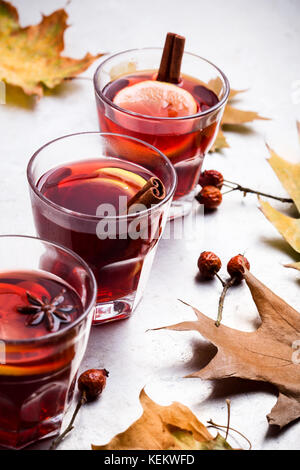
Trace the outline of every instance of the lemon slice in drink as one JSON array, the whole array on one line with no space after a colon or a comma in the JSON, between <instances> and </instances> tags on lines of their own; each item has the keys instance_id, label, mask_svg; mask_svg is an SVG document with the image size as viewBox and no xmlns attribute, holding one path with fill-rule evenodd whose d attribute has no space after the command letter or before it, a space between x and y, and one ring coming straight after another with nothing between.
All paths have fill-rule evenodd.
<instances>
[{"instance_id":1,"label":"lemon slice in drink","mask_svg":"<svg viewBox=\"0 0 300 470\"><path fill-rule=\"evenodd\" d=\"M141 176L131 171L120 168L114 167L104 167L98 170L98 175L108 178L111 184L114 184L126 190L130 190L134 193L138 191L145 185L147 181Z\"/></svg>"},{"instance_id":2,"label":"lemon slice in drink","mask_svg":"<svg viewBox=\"0 0 300 470\"><path fill-rule=\"evenodd\" d=\"M192 95L186 90L170 83L163 82L152 80L146 80L121 89L115 96L113 102L118 106L124 109L141 114L152 116L173 118L187 116L197 113L198 107L196 102Z\"/></svg>"}]
</instances>

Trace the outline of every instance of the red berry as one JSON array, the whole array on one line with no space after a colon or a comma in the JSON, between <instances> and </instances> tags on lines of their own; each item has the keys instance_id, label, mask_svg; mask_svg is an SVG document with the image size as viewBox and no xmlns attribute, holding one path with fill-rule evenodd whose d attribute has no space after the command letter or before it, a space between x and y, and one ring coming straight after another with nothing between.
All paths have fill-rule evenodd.
<instances>
[{"instance_id":1,"label":"red berry","mask_svg":"<svg viewBox=\"0 0 300 470\"><path fill-rule=\"evenodd\" d=\"M220 258L217 255L212 252L205 251L203 252L202 252L198 260L198 267L200 272L203 277L209 279L213 277L220 269L222 265Z\"/></svg>"},{"instance_id":2,"label":"red berry","mask_svg":"<svg viewBox=\"0 0 300 470\"><path fill-rule=\"evenodd\" d=\"M250 267L250 264L248 260L242 255L240 254L236 256L232 258L231 258L227 265L227 270L229 274L232 278L237 278L235 279L239 282L243 279L244 271L245 266L249 271Z\"/></svg>"},{"instance_id":3,"label":"red berry","mask_svg":"<svg viewBox=\"0 0 300 470\"><path fill-rule=\"evenodd\" d=\"M221 204L222 200L222 194L219 189L213 186L205 186L196 197L196 198L200 204L203 204L206 209L214 209L218 207Z\"/></svg>"},{"instance_id":4,"label":"red berry","mask_svg":"<svg viewBox=\"0 0 300 470\"><path fill-rule=\"evenodd\" d=\"M207 186L214 186L220 189L222 188L224 181L223 175L220 172L216 170L206 170L200 174L199 183L202 187Z\"/></svg>"},{"instance_id":5,"label":"red berry","mask_svg":"<svg viewBox=\"0 0 300 470\"><path fill-rule=\"evenodd\" d=\"M81 392L85 394L87 401L91 401L97 398L102 392L106 385L106 381L109 374L106 369L89 369L81 374L78 380L78 387Z\"/></svg>"}]
</instances>

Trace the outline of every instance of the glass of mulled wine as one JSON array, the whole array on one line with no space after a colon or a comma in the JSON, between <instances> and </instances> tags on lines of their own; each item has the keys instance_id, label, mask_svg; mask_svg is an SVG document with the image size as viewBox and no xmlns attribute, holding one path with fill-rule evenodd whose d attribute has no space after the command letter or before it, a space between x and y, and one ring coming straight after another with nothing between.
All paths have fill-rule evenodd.
<instances>
[{"instance_id":1,"label":"glass of mulled wine","mask_svg":"<svg viewBox=\"0 0 300 470\"><path fill-rule=\"evenodd\" d=\"M162 153L150 145L131 137L113 134L103 134L96 132L87 132L63 137L49 143L36 152L29 162L28 175L32 205L36 228L40 237L57 242L68 247L77 253L88 263L96 278L98 286L97 305L94 316L94 324L125 318L129 316L141 298L152 264L157 245L164 229L176 184L176 173L173 166ZM163 185L163 195L155 204L147 205L140 204L134 205L128 211L128 205L153 179Z\"/></svg>"},{"instance_id":2,"label":"glass of mulled wine","mask_svg":"<svg viewBox=\"0 0 300 470\"><path fill-rule=\"evenodd\" d=\"M64 411L72 399L78 368L85 352L90 330L96 297L96 281L89 267L74 253L60 246L36 238L19 236L0 236L0 257L1 261L0 282L0 446L14 449L21 448L42 438L49 437L59 432Z\"/></svg>"},{"instance_id":3,"label":"glass of mulled wine","mask_svg":"<svg viewBox=\"0 0 300 470\"><path fill-rule=\"evenodd\" d=\"M229 83L223 72L210 62L193 54L184 52L182 59L180 81L177 85L156 80L162 55L163 48L146 48L122 52L112 56L101 63L94 76L94 84L100 127L100 131L127 134L152 144L167 156L174 166L178 177L178 181L170 216L177 217L190 211L205 154L209 151L215 140L229 92Z\"/></svg>"}]
</instances>

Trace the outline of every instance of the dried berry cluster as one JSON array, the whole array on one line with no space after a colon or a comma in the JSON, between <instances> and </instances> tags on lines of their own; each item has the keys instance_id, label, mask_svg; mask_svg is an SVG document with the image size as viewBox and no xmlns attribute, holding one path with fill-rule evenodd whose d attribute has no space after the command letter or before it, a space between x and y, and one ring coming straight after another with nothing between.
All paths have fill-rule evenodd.
<instances>
[{"instance_id":1,"label":"dried berry cluster","mask_svg":"<svg viewBox=\"0 0 300 470\"><path fill-rule=\"evenodd\" d=\"M216 170L207 170L202 172L199 179L199 183L202 188L200 192L196 197L196 198L200 204L203 204L206 209L215 209L222 203L223 197L221 191L221 189L224 183L224 179L222 174Z\"/></svg>"},{"instance_id":2,"label":"dried berry cluster","mask_svg":"<svg viewBox=\"0 0 300 470\"><path fill-rule=\"evenodd\" d=\"M287 198L274 196L266 193L249 188L243 186L237 183L224 179L223 175L219 171L211 169L213 170L206 170L202 172L199 179L199 183L202 188L200 192L196 196L196 198L200 204L203 204L205 208L209 210L216 209L222 202L224 194L227 194L234 191L238 191L242 192L245 197L247 193L259 195L286 203L292 203L293 199ZM227 187L229 189L224 193L220 193L223 186Z\"/></svg>"},{"instance_id":3,"label":"dried berry cluster","mask_svg":"<svg viewBox=\"0 0 300 470\"><path fill-rule=\"evenodd\" d=\"M222 264L220 259L214 252L205 251L200 254L198 261L198 268L203 278L207 279L211 279L215 276L219 279L223 287L223 290L219 300L218 317L217 316L216 326L219 326L221 322L224 302L225 297L227 292L230 287L241 282L243 279L245 269L250 270L250 264L246 257L240 254L235 256L230 259L227 265L227 270L230 277L226 282L219 276L218 272L220 271Z\"/></svg>"},{"instance_id":4,"label":"dried berry cluster","mask_svg":"<svg viewBox=\"0 0 300 470\"><path fill-rule=\"evenodd\" d=\"M208 279L212 278L220 271L222 264L220 259L215 253L207 251L203 251L198 260L198 267L201 274L204 278ZM227 265L227 270L232 279L234 278L235 282L239 282L243 279L244 268L250 269L250 265L248 260L243 255L239 254L230 259Z\"/></svg>"}]
</instances>

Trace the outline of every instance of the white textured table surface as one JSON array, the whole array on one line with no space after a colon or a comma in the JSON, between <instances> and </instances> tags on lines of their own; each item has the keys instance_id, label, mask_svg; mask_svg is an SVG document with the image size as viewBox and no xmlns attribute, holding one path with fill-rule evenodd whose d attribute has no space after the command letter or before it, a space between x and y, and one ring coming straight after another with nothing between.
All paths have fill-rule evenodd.
<instances>
[{"instance_id":1,"label":"white textured table surface","mask_svg":"<svg viewBox=\"0 0 300 470\"><path fill-rule=\"evenodd\" d=\"M138 397L140 389L146 384L148 395L164 405L176 399L191 407L203 422L211 418L222 424L226 421L226 398L232 399L232 425L250 437L255 449L299 449L300 422L279 433L269 428L265 416L276 402L272 386L229 379L218 383L182 378L207 362L215 350L197 334L190 332L144 332L149 329L194 318L192 311L177 301L178 296L197 306L205 313L215 317L220 286L217 282L200 284L195 281L197 256L203 248L213 250L221 256L225 264L232 255L245 251L255 274L295 307L299 309L299 277L297 272L283 268L282 264L296 257L260 212L255 197L241 198L239 193L227 196L218 212L205 218L205 235L188 242L182 241L161 241L144 299L130 320L93 329L82 369L104 365L110 372L107 388L99 402L85 407L78 417L76 428L60 449L89 449L91 443L103 444L130 425L141 413ZM231 148L222 153L208 156L205 164L206 168L218 168L231 180L279 194L283 190L266 162L265 135L274 134L274 144L289 147L287 136L294 131L297 110L291 99L291 84L300 77L299 54L300 28L300 0L213 0L209 2L202 0L109 0L101 2L94 0L72 0L67 9L71 26L66 33L66 54L77 57L83 56L85 52L115 51L137 47L162 45L166 31L174 31L187 36L186 49L208 58L220 66L229 77L232 87L250 90L242 97L241 108L256 110L274 120L252 124L242 134L228 133ZM34 234L34 230L25 174L26 164L33 151L47 141L61 135L83 130L98 130L92 84L88 81L76 81L62 86L51 96L46 96L34 108L9 105L0 106L0 207L1 233ZM254 329L259 319L246 285L232 291L226 302L224 323L246 331ZM66 3L61 0L13 0L19 9L22 25L40 21L40 13L48 14ZM46 448L49 443L43 442L32 448ZM96 64L84 74L92 77Z\"/></svg>"}]
</instances>

